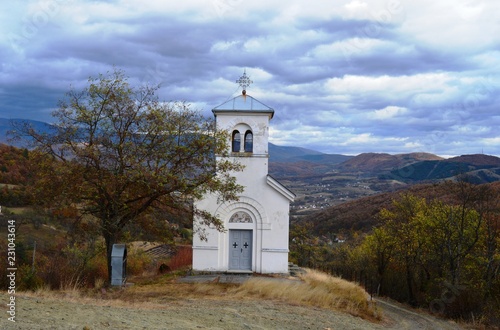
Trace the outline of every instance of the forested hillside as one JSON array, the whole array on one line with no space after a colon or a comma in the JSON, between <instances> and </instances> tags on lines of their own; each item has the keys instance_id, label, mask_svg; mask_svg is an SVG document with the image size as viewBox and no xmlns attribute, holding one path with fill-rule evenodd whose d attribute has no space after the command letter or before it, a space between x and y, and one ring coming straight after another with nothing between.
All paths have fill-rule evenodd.
<instances>
[{"instance_id":1,"label":"forested hillside","mask_svg":"<svg viewBox=\"0 0 500 330\"><path fill-rule=\"evenodd\" d=\"M21 149L3 144L0 144L0 183L17 185L18 184L25 184L29 173L28 168L28 157L29 153L27 149Z\"/></svg>"},{"instance_id":2,"label":"forested hillside","mask_svg":"<svg viewBox=\"0 0 500 330\"><path fill-rule=\"evenodd\" d=\"M381 194L336 206L301 219L293 224L290 236L291 257L300 265L319 268L337 275L362 283L368 291L454 318L472 321L478 318L490 325L498 325L500 320L499 304L500 300L500 182L478 185L463 181L447 181L439 183L415 186L397 192Z\"/></svg>"},{"instance_id":3,"label":"forested hillside","mask_svg":"<svg viewBox=\"0 0 500 330\"><path fill-rule=\"evenodd\" d=\"M29 153L27 149L21 149L10 146L4 144L0 144L0 205L7 206L19 206L28 203L27 197L25 191L26 185L30 177L28 161Z\"/></svg>"}]
</instances>

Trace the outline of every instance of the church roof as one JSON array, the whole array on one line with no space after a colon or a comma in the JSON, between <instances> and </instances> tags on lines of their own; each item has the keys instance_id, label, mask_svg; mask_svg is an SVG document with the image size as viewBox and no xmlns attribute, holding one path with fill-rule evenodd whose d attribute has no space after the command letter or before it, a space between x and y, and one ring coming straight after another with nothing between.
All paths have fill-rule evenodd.
<instances>
[{"instance_id":1,"label":"church roof","mask_svg":"<svg viewBox=\"0 0 500 330\"><path fill-rule=\"evenodd\" d=\"M250 112L271 113L271 119L274 114L274 110L251 96L243 94L233 98L218 106L211 111L215 113L226 112Z\"/></svg>"}]
</instances>

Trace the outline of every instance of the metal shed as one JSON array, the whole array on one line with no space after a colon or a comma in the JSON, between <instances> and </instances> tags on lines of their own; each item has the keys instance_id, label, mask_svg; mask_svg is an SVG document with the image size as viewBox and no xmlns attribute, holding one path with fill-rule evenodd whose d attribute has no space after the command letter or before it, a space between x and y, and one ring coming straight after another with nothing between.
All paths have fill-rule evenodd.
<instances>
[{"instance_id":1,"label":"metal shed","mask_svg":"<svg viewBox=\"0 0 500 330\"><path fill-rule=\"evenodd\" d=\"M112 249L111 260L111 286L121 286L125 284L126 278L127 251L126 244L114 244Z\"/></svg>"}]
</instances>

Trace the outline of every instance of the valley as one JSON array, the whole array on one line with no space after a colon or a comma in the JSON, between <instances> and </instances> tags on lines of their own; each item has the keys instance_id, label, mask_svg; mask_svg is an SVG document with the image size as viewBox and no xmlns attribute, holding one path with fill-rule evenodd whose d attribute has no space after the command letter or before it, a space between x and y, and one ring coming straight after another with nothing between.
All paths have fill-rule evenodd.
<instances>
[{"instance_id":1,"label":"valley","mask_svg":"<svg viewBox=\"0 0 500 330\"><path fill-rule=\"evenodd\" d=\"M324 154L302 148L277 146L270 144L270 154L269 173L297 195L291 206L290 213L293 221L322 210L364 197L408 188L416 184L437 182L447 179L453 179L459 176L466 177L471 183L488 183L500 180L500 158L482 154L461 156L447 159L428 153L414 153L393 155L382 153L365 153L355 156Z\"/></svg>"},{"instance_id":2,"label":"valley","mask_svg":"<svg viewBox=\"0 0 500 330\"><path fill-rule=\"evenodd\" d=\"M293 218L297 219L302 216L310 214L320 210L364 197L374 195L382 192L394 190L407 185L393 180L388 182L382 181L372 177L362 177L358 175L346 173L335 172L333 173L327 173L323 176L321 175L309 177L285 178L279 180L297 195L291 206L291 214Z\"/></svg>"}]
</instances>

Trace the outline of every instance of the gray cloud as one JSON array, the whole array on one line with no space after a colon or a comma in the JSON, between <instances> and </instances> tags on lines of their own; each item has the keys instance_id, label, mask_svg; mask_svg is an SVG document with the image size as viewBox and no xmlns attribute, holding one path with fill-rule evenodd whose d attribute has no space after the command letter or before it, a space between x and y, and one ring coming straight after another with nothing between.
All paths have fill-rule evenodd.
<instances>
[{"instance_id":1,"label":"gray cloud","mask_svg":"<svg viewBox=\"0 0 500 330\"><path fill-rule=\"evenodd\" d=\"M364 2L357 0L326 4L320 0L314 0L305 5L297 1L278 1L272 5L263 1L248 3L238 0L213 0L201 5L194 0L176 4L152 1L145 5L137 1L120 1L49 0L8 3L6 12L0 14L0 27L5 33L0 38L0 117L14 118L20 117L50 121L50 112L70 87L82 88L89 77L111 70L113 66L123 69L134 84L160 84L159 97L165 100L186 100L210 116L210 110L240 92L235 82L245 68L254 81L248 93L276 110L269 139L276 143L306 147L332 153L389 152L393 153L423 151L446 155L481 152L500 155L500 138L497 133L500 118L497 114L500 94L500 41L494 32L500 26L492 13L499 9L494 0L484 0L472 7L462 1L436 4L429 0L417 4L388 0Z\"/></svg>"}]
</instances>

